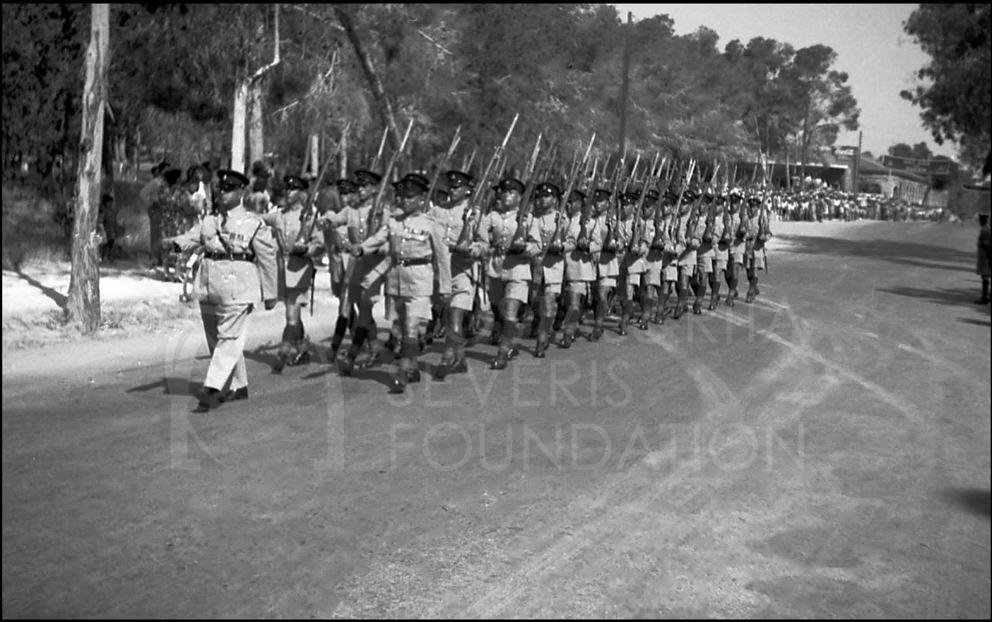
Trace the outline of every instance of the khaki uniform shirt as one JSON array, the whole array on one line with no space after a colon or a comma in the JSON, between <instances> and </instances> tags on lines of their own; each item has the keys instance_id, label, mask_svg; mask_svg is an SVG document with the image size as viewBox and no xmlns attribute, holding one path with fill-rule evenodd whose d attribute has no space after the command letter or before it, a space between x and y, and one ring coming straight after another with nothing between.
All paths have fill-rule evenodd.
<instances>
[{"instance_id":1,"label":"khaki uniform shirt","mask_svg":"<svg viewBox=\"0 0 992 622\"><path fill-rule=\"evenodd\" d=\"M273 300L277 298L278 269L277 264L277 247L270 230L258 216L239 206L228 211L225 219L223 215L210 215L174 240L183 250L191 250L202 245L206 252L201 263L196 284L197 298L203 303L222 305L233 304L256 304L264 300ZM230 254L247 254L254 257L251 261L218 258Z\"/></svg>"},{"instance_id":2,"label":"khaki uniform shirt","mask_svg":"<svg viewBox=\"0 0 992 622\"><path fill-rule=\"evenodd\" d=\"M263 215L261 220L271 227L280 249L280 262L282 270L280 276L280 292L283 288L296 289L309 289L314 273L313 258L322 255L325 249L322 234L315 225L306 241L307 248L306 255L294 255L290 253L301 233L301 229L310 223L301 223L302 206L297 205L286 211L279 211Z\"/></svg>"},{"instance_id":3,"label":"khaki uniform shirt","mask_svg":"<svg viewBox=\"0 0 992 622\"><path fill-rule=\"evenodd\" d=\"M465 222L469 205L468 197L447 208L433 206L428 213L440 226L449 251L454 249L461 235ZM460 273L470 270L475 260L467 255L450 253L452 273Z\"/></svg>"},{"instance_id":4,"label":"khaki uniform shirt","mask_svg":"<svg viewBox=\"0 0 992 622\"><path fill-rule=\"evenodd\" d=\"M560 254L553 254L547 253L548 247L558 231L558 214L556 210L551 210L540 216L536 216L532 219L527 238L528 252L539 261L543 280L547 283L560 284L564 277L564 257ZM567 226L566 222L561 226Z\"/></svg>"},{"instance_id":5,"label":"khaki uniform shirt","mask_svg":"<svg viewBox=\"0 0 992 622\"><path fill-rule=\"evenodd\" d=\"M506 281L531 281L530 257L525 253L507 254L508 249L516 233L518 210L514 209L503 213L493 210L482 217L477 234L478 239L473 245L474 254L489 254L489 259L485 262L486 274L491 278L496 278ZM523 225L528 227L532 223L528 222Z\"/></svg>"},{"instance_id":6,"label":"khaki uniform shirt","mask_svg":"<svg viewBox=\"0 0 992 622\"><path fill-rule=\"evenodd\" d=\"M435 290L435 279L437 283L437 293L444 295L451 294L450 255L442 227L432 218L423 212L403 217L387 219L376 232L361 244L364 253L386 247L392 264L386 275L385 290L390 295L407 297L416 296L431 296Z\"/></svg>"},{"instance_id":7,"label":"khaki uniform shirt","mask_svg":"<svg viewBox=\"0 0 992 622\"><path fill-rule=\"evenodd\" d=\"M602 247L604 230L603 221L590 217L586 227L589 249L585 250L578 249L577 243L581 233L581 214L576 214L570 219L564 245L565 255L566 276L569 281L575 281L590 282L596 280L596 266Z\"/></svg>"}]
</instances>

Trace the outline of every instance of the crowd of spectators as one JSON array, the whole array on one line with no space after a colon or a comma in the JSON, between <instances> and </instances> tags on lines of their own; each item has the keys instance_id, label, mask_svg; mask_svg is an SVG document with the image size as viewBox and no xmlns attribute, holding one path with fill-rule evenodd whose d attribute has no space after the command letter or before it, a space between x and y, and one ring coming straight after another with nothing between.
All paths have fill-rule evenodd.
<instances>
[{"instance_id":1,"label":"crowd of spectators","mask_svg":"<svg viewBox=\"0 0 992 622\"><path fill-rule=\"evenodd\" d=\"M947 209L910 204L904 200L877 194L859 193L851 193L830 189L798 191L783 190L773 191L771 198L771 207L781 221L806 221L811 222L834 221L877 220L897 222L920 221L944 222L956 220L955 216Z\"/></svg>"}]
</instances>

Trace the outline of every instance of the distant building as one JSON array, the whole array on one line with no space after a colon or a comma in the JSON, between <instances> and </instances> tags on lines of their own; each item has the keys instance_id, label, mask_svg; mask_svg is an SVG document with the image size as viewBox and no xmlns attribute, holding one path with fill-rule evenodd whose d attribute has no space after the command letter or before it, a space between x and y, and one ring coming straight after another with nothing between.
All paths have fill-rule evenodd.
<instances>
[{"instance_id":1,"label":"distant building","mask_svg":"<svg viewBox=\"0 0 992 622\"><path fill-rule=\"evenodd\" d=\"M859 190L865 192L877 192L888 197L900 199L914 205L924 205L928 204L928 197L931 186L928 178L908 171L887 167L867 158L861 158L858 177ZM946 203L946 194L942 205L927 205L929 207L944 207ZM873 186L879 190L871 190Z\"/></svg>"}]
</instances>

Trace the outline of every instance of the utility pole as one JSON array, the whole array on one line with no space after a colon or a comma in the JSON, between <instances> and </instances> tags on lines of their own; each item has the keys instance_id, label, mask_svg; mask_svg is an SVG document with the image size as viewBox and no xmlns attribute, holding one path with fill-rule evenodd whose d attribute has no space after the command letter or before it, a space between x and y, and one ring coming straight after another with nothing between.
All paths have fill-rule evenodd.
<instances>
[{"instance_id":1,"label":"utility pole","mask_svg":"<svg viewBox=\"0 0 992 622\"><path fill-rule=\"evenodd\" d=\"M620 134L618 144L618 153L622 154L625 153L625 140L627 119L626 117L629 92L630 41L630 35L632 28L632 12L628 12L628 21L624 41L623 66L623 76L620 106Z\"/></svg>"},{"instance_id":2,"label":"utility pole","mask_svg":"<svg viewBox=\"0 0 992 622\"><path fill-rule=\"evenodd\" d=\"M859 182L860 162L862 146L862 131L859 131L859 138L858 147L855 155L854 168L854 183L853 192L858 194Z\"/></svg>"}]
</instances>

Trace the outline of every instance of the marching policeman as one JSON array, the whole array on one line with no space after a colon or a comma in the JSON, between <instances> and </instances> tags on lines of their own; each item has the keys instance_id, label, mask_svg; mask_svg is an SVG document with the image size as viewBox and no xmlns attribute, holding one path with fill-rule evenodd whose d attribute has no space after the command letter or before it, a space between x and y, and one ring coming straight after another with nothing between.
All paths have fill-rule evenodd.
<instances>
[{"instance_id":1,"label":"marching policeman","mask_svg":"<svg viewBox=\"0 0 992 622\"><path fill-rule=\"evenodd\" d=\"M574 194L570 203L571 215L564 243L565 263L567 285L566 292L568 308L563 323L563 333L557 345L562 348L569 348L576 338L582 313L583 298L587 299L592 296L597 274L596 266L602 246L604 222L584 210L585 194ZM608 201L609 192L601 189L595 191L593 197L601 199L605 196Z\"/></svg>"},{"instance_id":2,"label":"marching policeman","mask_svg":"<svg viewBox=\"0 0 992 622\"><path fill-rule=\"evenodd\" d=\"M562 289L565 268L563 255L564 247L563 239L567 228L566 216L557 209L561 199L562 190L554 183L544 182L534 188L534 213L533 220L528 232L528 245L535 257L535 261L532 265L532 286L535 304L535 318L537 318L537 339L534 356L538 358L544 358L549 345L553 322L557 311L557 297Z\"/></svg>"},{"instance_id":3,"label":"marching policeman","mask_svg":"<svg viewBox=\"0 0 992 622\"><path fill-rule=\"evenodd\" d=\"M712 261L712 269L709 274L710 278L711 296L708 310L715 310L719 300L721 285L721 279L726 279L726 274L729 255L729 243L732 234L729 230L729 213L727 203L729 198L722 196L717 199L718 203L709 232L709 243L713 248Z\"/></svg>"},{"instance_id":4,"label":"marching policeman","mask_svg":"<svg viewBox=\"0 0 992 622\"><path fill-rule=\"evenodd\" d=\"M716 256L712 230L716 224L709 221L709 210L717 208L714 202L718 202L722 199L708 192L703 197L704 203L703 207L707 210L707 218L701 218L697 217L694 221L695 226L691 238L699 240L699 245L696 251L696 265L694 271L695 285L693 289L694 300L692 309L694 314L698 315L702 313L702 302L706 292L707 285L712 284L714 267L713 263Z\"/></svg>"},{"instance_id":5,"label":"marching policeman","mask_svg":"<svg viewBox=\"0 0 992 622\"><path fill-rule=\"evenodd\" d=\"M744 237L741 231L742 218L743 198L740 194L732 191L728 210L729 215L725 222L724 238L728 251L728 259L726 277L729 290L726 299L726 305L733 307L738 296L738 288L739 276L743 268L745 246Z\"/></svg>"},{"instance_id":6,"label":"marching policeman","mask_svg":"<svg viewBox=\"0 0 992 622\"><path fill-rule=\"evenodd\" d=\"M621 262L621 269L616 291L621 303L621 317L618 327L618 334L625 335L633 313L633 305L636 290L640 285L647 266L645 259L648 251L649 242L644 240L643 233L635 225L635 215L636 205L640 197L639 192L630 191L620 196L621 219L618 224L617 237L619 251L618 258Z\"/></svg>"},{"instance_id":7,"label":"marching policeman","mask_svg":"<svg viewBox=\"0 0 992 622\"><path fill-rule=\"evenodd\" d=\"M659 298L658 293L661 284L660 280L661 268L661 252L653 247L656 231L656 221L655 214L658 209L659 191L655 188L648 188L642 206L641 256L640 260L643 264L643 270L640 275L639 287L640 291L639 298L641 306L641 312L636 325L640 330L647 330L656 312Z\"/></svg>"},{"instance_id":8,"label":"marching policeman","mask_svg":"<svg viewBox=\"0 0 992 622\"><path fill-rule=\"evenodd\" d=\"M357 312L354 324L351 344L347 351L336 359L341 375L350 375L357 357L367 340L371 341L372 353L368 363L374 363L382 346L377 341L377 332L372 314L374 306L378 301L390 260L387 254L365 253L356 259L348 282L347 295L349 302L357 304ZM362 169L356 171L354 175L359 188L359 205L345 214L347 221L346 227L348 242L352 248L362 243L379 224L372 222L373 216L387 220L389 215L386 210L373 214L374 203L378 194L382 176L372 171Z\"/></svg>"},{"instance_id":9,"label":"marching policeman","mask_svg":"<svg viewBox=\"0 0 992 622\"><path fill-rule=\"evenodd\" d=\"M597 342L603 334L605 319L609 309L609 295L611 288L615 288L619 271L619 262L616 257L617 245L616 236L618 225L612 212L611 205L612 191L598 187L593 196L593 217L595 221L593 229L600 232L599 251L594 262L597 272L595 295L594 327L589 339Z\"/></svg>"},{"instance_id":10,"label":"marching policeman","mask_svg":"<svg viewBox=\"0 0 992 622\"><path fill-rule=\"evenodd\" d=\"M301 311L307 304L315 273L313 258L321 256L325 251L322 235L313 222L314 216L308 215L306 208L308 182L296 175L286 175L283 180L287 198L282 210L262 215L262 220L272 228L280 250L280 267L278 289L279 300L285 303L286 322L277 354L278 360L272 371L280 373L286 365L307 364L310 359L310 353L306 345Z\"/></svg>"},{"instance_id":11,"label":"marching policeman","mask_svg":"<svg viewBox=\"0 0 992 622\"><path fill-rule=\"evenodd\" d=\"M332 336L331 351L332 358L336 357L353 316L355 304L348 296L348 281L351 264L355 258L347 251L351 248L348 239L348 215L353 211L358 199L358 185L347 179L341 179L334 183L334 188L324 188L318 200L324 210L318 222L324 233L325 246L328 252L331 292L339 301L337 318ZM331 199L336 191L337 200Z\"/></svg>"},{"instance_id":12,"label":"marching policeman","mask_svg":"<svg viewBox=\"0 0 992 622\"><path fill-rule=\"evenodd\" d=\"M696 264L696 250L702 242L694 228L693 209L691 203L700 197L687 189L685 200L682 205L679 214L673 217L675 261L677 268L677 277L676 290L678 298L675 310L672 315L673 319L679 319L684 314L688 307L688 298L690 287L689 281L693 276Z\"/></svg>"},{"instance_id":13,"label":"marching policeman","mask_svg":"<svg viewBox=\"0 0 992 622\"><path fill-rule=\"evenodd\" d=\"M469 207L469 200L475 184L473 176L461 171L451 170L446 173L449 196L448 202L432 210L432 215L442 228L450 252L451 298L446 312L440 315L447 320L445 328L445 349L434 377L440 380L450 373L467 371L465 348L467 339L464 333L465 319L472 311L478 279L478 262L472 257L467 249L458 248L457 243L465 226Z\"/></svg>"},{"instance_id":14,"label":"marching policeman","mask_svg":"<svg viewBox=\"0 0 992 622\"><path fill-rule=\"evenodd\" d=\"M517 331L516 323L520 305L526 304L531 277L530 258L524 254L527 248L526 240L515 240L520 202L524 189L523 183L515 178L506 176L495 188L497 199L496 206L481 218L477 234L478 238L472 246L472 254L477 257L487 256L486 273L488 277L489 297L494 317L491 340L498 343L497 355L491 365L492 369L504 369L508 363L518 352L516 347ZM522 223L526 228L530 223Z\"/></svg>"},{"instance_id":15,"label":"marching policeman","mask_svg":"<svg viewBox=\"0 0 992 622\"><path fill-rule=\"evenodd\" d=\"M266 311L275 307L277 295L277 248L269 229L258 216L247 211L244 206L245 189L249 182L248 178L237 171L221 170L218 174L217 214L209 215L187 232L162 242L181 250L191 250L202 245L205 251L198 276L197 286L202 320L211 360L195 412L205 412L217 407L224 401L248 399L247 376L244 358L244 348L249 316L258 302L263 301Z\"/></svg>"},{"instance_id":16,"label":"marching policeman","mask_svg":"<svg viewBox=\"0 0 992 622\"><path fill-rule=\"evenodd\" d=\"M748 211L746 217L742 218L742 225L741 229L744 243L744 266L749 283L749 287L745 300L749 303L753 301L759 293L757 271L765 269L765 244L771 236L766 210L762 209L762 199L756 196L748 198Z\"/></svg>"},{"instance_id":17,"label":"marching policeman","mask_svg":"<svg viewBox=\"0 0 992 622\"><path fill-rule=\"evenodd\" d=\"M354 250L358 257L387 246L391 264L386 276L385 289L395 307L394 311L402 326L401 358L389 391L402 394L409 382L420 381L420 373L416 361L420 349L419 338L431 314L431 298L436 285L438 293L447 304L450 300L451 290L450 257L443 229L435 220L426 214L429 181L421 175L410 174L394 184L400 210L393 218L385 221L378 230Z\"/></svg>"}]
</instances>

